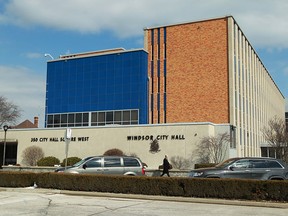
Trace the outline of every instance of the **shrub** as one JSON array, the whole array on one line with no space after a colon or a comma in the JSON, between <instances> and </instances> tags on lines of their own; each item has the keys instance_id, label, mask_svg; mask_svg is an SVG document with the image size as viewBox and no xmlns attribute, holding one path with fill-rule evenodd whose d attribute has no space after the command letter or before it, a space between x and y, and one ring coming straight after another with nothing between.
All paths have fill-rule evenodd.
<instances>
[{"instance_id":1,"label":"shrub","mask_svg":"<svg viewBox=\"0 0 288 216\"><path fill-rule=\"evenodd\" d=\"M25 165L32 166L36 166L38 160L39 160L44 157L44 153L42 149L43 148L38 147L34 145L34 146L27 147L23 152L22 154L23 160L23 164Z\"/></svg>"},{"instance_id":2,"label":"shrub","mask_svg":"<svg viewBox=\"0 0 288 216\"><path fill-rule=\"evenodd\" d=\"M47 156L49 157L45 157L39 160L37 163L38 166L52 166L60 164L60 160L57 158L53 156Z\"/></svg>"},{"instance_id":3,"label":"shrub","mask_svg":"<svg viewBox=\"0 0 288 216\"><path fill-rule=\"evenodd\" d=\"M114 148L115 149L110 149L106 151L103 155L108 156L124 156L124 154L122 150Z\"/></svg>"},{"instance_id":4,"label":"shrub","mask_svg":"<svg viewBox=\"0 0 288 216\"><path fill-rule=\"evenodd\" d=\"M82 158L74 157L68 157L67 160L67 166L71 166L80 161L81 159ZM65 166L66 158L62 161L61 166L64 167Z\"/></svg>"}]
</instances>

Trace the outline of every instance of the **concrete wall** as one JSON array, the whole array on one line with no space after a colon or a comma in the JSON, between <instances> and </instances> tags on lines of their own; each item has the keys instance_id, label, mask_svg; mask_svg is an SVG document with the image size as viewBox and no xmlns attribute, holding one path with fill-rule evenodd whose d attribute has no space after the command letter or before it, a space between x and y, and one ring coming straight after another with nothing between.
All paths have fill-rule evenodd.
<instances>
[{"instance_id":1,"label":"concrete wall","mask_svg":"<svg viewBox=\"0 0 288 216\"><path fill-rule=\"evenodd\" d=\"M99 127L72 128L72 139L69 145L69 150L68 157L75 156L82 158L88 156L97 155L101 155L107 150L114 148L120 149L128 155L135 154L152 169L157 168L161 163L166 153L170 158L173 156L180 156L187 159L192 157L196 159L193 153L196 145L202 137L211 135L212 136L218 133L229 132L230 128L229 125L217 125L209 123L188 124L145 125L139 126L121 126ZM64 136L66 129L50 129L11 130L7 131L7 139L18 140L17 159L17 163L22 164L22 153L27 147L35 145L41 147L45 153L45 156L54 156L58 158L62 161L65 157L65 143ZM154 148L154 152L150 152L152 140L157 140L156 144L158 144L160 148ZM5 136L1 130L0 137ZM229 150L226 157L229 158Z\"/></svg>"}]
</instances>

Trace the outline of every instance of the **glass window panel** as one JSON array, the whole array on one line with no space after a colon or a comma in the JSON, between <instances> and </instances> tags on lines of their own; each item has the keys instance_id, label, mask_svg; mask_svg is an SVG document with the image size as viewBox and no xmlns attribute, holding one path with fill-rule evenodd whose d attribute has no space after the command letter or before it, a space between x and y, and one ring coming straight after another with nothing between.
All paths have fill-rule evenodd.
<instances>
[{"instance_id":1,"label":"glass window panel","mask_svg":"<svg viewBox=\"0 0 288 216\"><path fill-rule=\"evenodd\" d=\"M232 165L234 168L241 168L239 169L243 168L246 168L251 167L251 162L248 160L240 160L236 162Z\"/></svg>"},{"instance_id":2,"label":"glass window panel","mask_svg":"<svg viewBox=\"0 0 288 216\"><path fill-rule=\"evenodd\" d=\"M116 122L121 121L121 113L123 112L119 111L115 111L114 114L114 121Z\"/></svg>"},{"instance_id":3,"label":"glass window panel","mask_svg":"<svg viewBox=\"0 0 288 216\"><path fill-rule=\"evenodd\" d=\"M130 122L130 111L123 111L123 122Z\"/></svg>"},{"instance_id":4,"label":"glass window panel","mask_svg":"<svg viewBox=\"0 0 288 216\"><path fill-rule=\"evenodd\" d=\"M98 122L105 122L105 112L99 112L98 115Z\"/></svg>"},{"instance_id":5,"label":"glass window panel","mask_svg":"<svg viewBox=\"0 0 288 216\"><path fill-rule=\"evenodd\" d=\"M94 123L92 122L97 122L97 113L92 113L91 116L91 122Z\"/></svg>"},{"instance_id":6,"label":"glass window panel","mask_svg":"<svg viewBox=\"0 0 288 216\"><path fill-rule=\"evenodd\" d=\"M86 162L85 166L86 164L86 168L101 167L101 158L96 158L94 159L93 159L87 162Z\"/></svg>"},{"instance_id":7,"label":"glass window panel","mask_svg":"<svg viewBox=\"0 0 288 216\"><path fill-rule=\"evenodd\" d=\"M267 163L268 168L282 168L282 166L276 161L268 161L268 165Z\"/></svg>"},{"instance_id":8,"label":"glass window panel","mask_svg":"<svg viewBox=\"0 0 288 216\"><path fill-rule=\"evenodd\" d=\"M88 123L89 121L89 114L87 113L83 113L83 123Z\"/></svg>"},{"instance_id":9,"label":"glass window panel","mask_svg":"<svg viewBox=\"0 0 288 216\"><path fill-rule=\"evenodd\" d=\"M113 112L106 112L106 122L109 123L113 122Z\"/></svg>"},{"instance_id":10,"label":"glass window panel","mask_svg":"<svg viewBox=\"0 0 288 216\"><path fill-rule=\"evenodd\" d=\"M60 125L60 115L58 114L56 115L54 115L54 127L59 127Z\"/></svg>"},{"instance_id":11,"label":"glass window panel","mask_svg":"<svg viewBox=\"0 0 288 216\"><path fill-rule=\"evenodd\" d=\"M48 115L48 123L46 124L52 125L53 123L53 117L55 116L51 115Z\"/></svg>"},{"instance_id":12,"label":"glass window panel","mask_svg":"<svg viewBox=\"0 0 288 216\"><path fill-rule=\"evenodd\" d=\"M78 123L81 123L82 125L82 113L76 113L76 122L78 126Z\"/></svg>"},{"instance_id":13,"label":"glass window panel","mask_svg":"<svg viewBox=\"0 0 288 216\"><path fill-rule=\"evenodd\" d=\"M104 158L104 167L120 167L121 165L121 163L120 158Z\"/></svg>"},{"instance_id":14,"label":"glass window panel","mask_svg":"<svg viewBox=\"0 0 288 216\"><path fill-rule=\"evenodd\" d=\"M74 114L68 114L68 123L73 123L73 125L75 121L74 120Z\"/></svg>"},{"instance_id":15,"label":"glass window panel","mask_svg":"<svg viewBox=\"0 0 288 216\"><path fill-rule=\"evenodd\" d=\"M138 120L138 110L132 110L131 113L131 119L132 121L135 120L133 121Z\"/></svg>"},{"instance_id":16,"label":"glass window panel","mask_svg":"<svg viewBox=\"0 0 288 216\"><path fill-rule=\"evenodd\" d=\"M61 114L61 123L67 123L68 119L68 118L67 114Z\"/></svg>"},{"instance_id":17,"label":"glass window panel","mask_svg":"<svg viewBox=\"0 0 288 216\"><path fill-rule=\"evenodd\" d=\"M139 167L140 165L140 163L134 158L123 158L124 162L124 166L129 167Z\"/></svg>"},{"instance_id":18,"label":"glass window panel","mask_svg":"<svg viewBox=\"0 0 288 216\"><path fill-rule=\"evenodd\" d=\"M267 167L267 166L264 160L255 160L257 161L252 161L252 167L255 168L263 168Z\"/></svg>"}]
</instances>

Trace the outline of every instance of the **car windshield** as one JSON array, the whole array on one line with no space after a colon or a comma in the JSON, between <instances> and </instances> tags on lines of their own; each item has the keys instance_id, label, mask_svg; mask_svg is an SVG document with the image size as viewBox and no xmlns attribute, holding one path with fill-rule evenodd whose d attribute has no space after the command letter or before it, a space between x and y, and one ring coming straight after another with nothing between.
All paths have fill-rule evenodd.
<instances>
[{"instance_id":1,"label":"car windshield","mask_svg":"<svg viewBox=\"0 0 288 216\"><path fill-rule=\"evenodd\" d=\"M91 158L93 157L86 157L88 158L83 158L82 160L78 162L71 166L76 167L77 167L84 163L86 161L90 159Z\"/></svg>"},{"instance_id":2,"label":"car windshield","mask_svg":"<svg viewBox=\"0 0 288 216\"><path fill-rule=\"evenodd\" d=\"M230 165L236 161L237 160L239 159L236 158L233 158L226 160L223 162L215 166L215 167L220 168L226 167Z\"/></svg>"}]
</instances>

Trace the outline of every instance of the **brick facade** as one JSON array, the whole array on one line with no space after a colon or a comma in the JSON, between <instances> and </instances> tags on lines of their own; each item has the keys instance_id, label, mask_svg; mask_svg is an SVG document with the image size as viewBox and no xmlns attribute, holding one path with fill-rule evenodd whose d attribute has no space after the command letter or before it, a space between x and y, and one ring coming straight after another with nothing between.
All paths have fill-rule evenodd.
<instances>
[{"instance_id":1,"label":"brick facade","mask_svg":"<svg viewBox=\"0 0 288 216\"><path fill-rule=\"evenodd\" d=\"M149 108L150 123L200 122L229 123L229 106L228 45L227 18L218 19L175 25L146 29L145 38L146 43L145 47L148 51L149 55L148 60L148 75L150 78L149 91L150 95Z\"/></svg>"}]
</instances>

